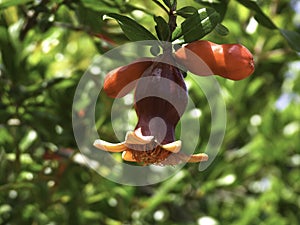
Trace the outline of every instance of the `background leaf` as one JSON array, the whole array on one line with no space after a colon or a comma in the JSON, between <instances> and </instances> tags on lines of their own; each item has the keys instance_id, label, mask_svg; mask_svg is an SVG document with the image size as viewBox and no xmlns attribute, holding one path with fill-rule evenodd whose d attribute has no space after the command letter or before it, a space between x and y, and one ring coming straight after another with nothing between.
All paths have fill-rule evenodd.
<instances>
[{"instance_id":1,"label":"background leaf","mask_svg":"<svg viewBox=\"0 0 300 225\"><path fill-rule=\"evenodd\" d=\"M282 29L279 29L279 30L283 37L285 37L285 38L293 49L299 52L300 52L300 34L296 32Z\"/></svg>"},{"instance_id":2,"label":"background leaf","mask_svg":"<svg viewBox=\"0 0 300 225\"><path fill-rule=\"evenodd\" d=\"M25 4L29 2L31 2L31 0L3 0L0 4L0 10L13 6L19 5L21 4Z\"/></svg>"}]
</instances>

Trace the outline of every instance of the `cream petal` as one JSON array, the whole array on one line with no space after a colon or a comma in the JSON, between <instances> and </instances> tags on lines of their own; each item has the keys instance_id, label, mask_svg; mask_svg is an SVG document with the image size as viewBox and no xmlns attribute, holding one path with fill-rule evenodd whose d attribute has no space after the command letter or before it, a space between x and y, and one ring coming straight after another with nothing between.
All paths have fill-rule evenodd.
<instances>
[{"instance_id":1,"label":"cream petal","mask_svg":"<svg viewBox=\"0 0 300 225\"><path fill-rule=\"evenodd\" d=\"M93 145L97 148L105 151L114 152L121 152L126 150L127 148L125 144L125 142L117 143L111 143L98 139L96 140L95 141Z\"/></svg>"},{"instance_id":2,"label":"cream petal","mask_svg":"<svg viewBox=\"0 0 300 225\"><path fill-rule=\"evenodd\" d=\"M180 153L174 153L168 156L161 164L164 165L175 165L183 163L194 163L203 161L207 161L208 160L208 156L204 153L202 153L191 155L187 155L183 153L179 152Z\"/></svg>"},{"instance_id":3,"label":"cream petal","mask_svg":"<svg viewBox=\"0 0 300 225\"><path fill-rule=\"evenodd\" d=\"M139 128L135 130L134 133L136 136L137 137L143 140L148 141L148 143L152 141L154 138L154 136L144 136L142 133L141 128Z\"/></svg>"},{"instance_id":4,"label":"cream petal","mask_svg":"<svg viewBox=\"0 0 300 225\"><path fill-rule=\"evenodd\" d=\"M127 161L136 162L136 160L134 159L131 151L124 151L122 154L122 159Z\"/></svg>"},{"instance_id":5,"label":"cream petal","mask_svg":"<svg viewBox=\"0 0 300 225\"><path fill-rule=\"evenodd\" d=\"M203 161L207 161L208 159L208 155L204 153L200 153L191 155L186 155L182 153L181 152L179 157L185 162L194 163Z\"/></svg>"},{"instance_id":6,"label":"cream petal","mask_svg":"<svg viewBox=\"0 0 300 225\"><path fill-rule=\"evenodd\" d=\"M125 143L128 144L136 144L141 145L150 143L154 138L153 136L143 136L141 132L141 128L136 129L138 130L133 131L135 132L131 131L127 132L125 139Z\"/></svg>"},{"instance_id":7,"label":"cream petal","mask_svg":"<svg viewBox=\"0 0 300 225\"><path fill-rule=\"evenodd\" d=\"M195 162L208 161L209 158L207 154L203 153L201 153L197 154L191 155L190 159L187 161L191 163Z\"/></svg>"},{"instance_id":8,"label":"cream petal","mask_svg":"<svg viewBox=\"0 0 300 225\"><path fill-rule=\"evenodd\" d=\"M161 145L162 148L166 150L171 152L176 153L180 151L182 142L179 140L177 141L163 145Z\"/></svg>"}]
</instances>

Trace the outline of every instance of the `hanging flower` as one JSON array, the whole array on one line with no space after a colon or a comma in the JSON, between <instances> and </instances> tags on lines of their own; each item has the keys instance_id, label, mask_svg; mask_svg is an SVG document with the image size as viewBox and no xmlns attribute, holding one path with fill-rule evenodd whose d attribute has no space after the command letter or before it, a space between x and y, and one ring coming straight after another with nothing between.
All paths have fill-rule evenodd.
<instances>
[{"instance_id":1,"label":"hanging flower","mask_svg":"<svg viewBox=\"0 0 300 225\"><path fill-rule=\"evenodd\" d=\"M138 123L133 131L128 131L124 142L114 144L101 140L96 140L94 146L102 150L110 152L123 152L122 157L124 160L136 162L144 164L174 165L186 162L198 162L208 160L208 156L203 153L188 155L180 152L182 143L180 140L175 141L175 128L181 117L186 107L188 98L185 83L181 71L177 68L173 57L168 51L155 60L147 58L136 61L128 65L120 67L108 73L105 79L104 86L104 91L110 96L115 98L124 96L135 88L135 98L134 105L138 118Z\"/></svg>"},{"instance_id":2,"label":"hanging flower","mask_svg":"<svg viewBox=\"0 0 300 225\"><path fill-rule=\"evenodd\" d=\"M191 155L187 155L181 152L181 140L175 140L175 128L181 117L187 105L187 91L181 71L176 67L176 63L180 64L193 73L200 76L218 75L231 80L241 80L251 75L254 70L254 63L252 55L247 48L239 44L226 44L220 45L207 41L202 41L193 42L179 49L172 55L171 51L167 51L157 58L142 58L127 65L118 68L108 73L105 79L103 88L107 95L114 98L123 97L135 88L135 98L134 105L138 118L138 122L134 130L127 132L124 142L114 144L101 140L96 140L94 146L102 150L110 152L123 152L122 157L124 160L142 163L146 165L150 164L171 165L187 162L193 162L208 161L208 156L203 153Z\"/></svg>"}]
</instances>

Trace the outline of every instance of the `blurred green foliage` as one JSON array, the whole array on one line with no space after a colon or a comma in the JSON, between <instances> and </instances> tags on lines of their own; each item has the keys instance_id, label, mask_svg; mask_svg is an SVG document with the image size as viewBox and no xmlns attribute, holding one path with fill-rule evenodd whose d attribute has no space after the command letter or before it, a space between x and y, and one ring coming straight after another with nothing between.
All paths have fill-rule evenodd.
<instances>
[{"instance_id":1,"label":"blurred green foliage","mask_svg":"<svg viewBox=\"0 0 300 225\"><path fill-rule=\"evenodd\" d=\"M0 46L1 50L0 69L0 224L106 224L110 225L133 224L194 224L205 225L224 224L245 225L249 224L280 225L300 224L300 190L300 58L293 48L299 51L298 37L300 30L299 1L258 1L258 5L250 1L203 1L178 1L178 8L192 6L197 9L204 7L214 8L220 15L222 24L230 31L225 37L214 31L203 38L219 43L242 43L254 54L256 65L255 73L249 78L236 82L218 78L227 106L227 125L225 138L221 150L211 166L203 172L198 172L198 165L188 164L178 173L162 183L141 187L124 186L105 179L93 170L76 160L77 148L72 131L72 101L77 84L94 57L128 41L116 21L100 19L108 12L126 14L154 34L156 24L152 15L166 17L165 12L152 1L94 0L38 0L12 0L0 2ZM189 92L200 112L201 136L197 151L204 149L210 132L210 110L204 95L196 86L191 85ZM110 122L110 108L113 100L101 93L97 115L98 128L103 138L111 141L115 139ZM86 111L81 111L77 116L83 116ZM182 10L185 14L191 11Z\"/></svg>"}]
</instances>

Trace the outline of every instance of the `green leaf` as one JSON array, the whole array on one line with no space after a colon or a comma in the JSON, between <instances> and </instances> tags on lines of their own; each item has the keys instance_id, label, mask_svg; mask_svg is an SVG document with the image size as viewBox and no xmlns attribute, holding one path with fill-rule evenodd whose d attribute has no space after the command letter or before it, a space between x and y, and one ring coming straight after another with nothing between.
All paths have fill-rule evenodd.
<instances>
[{"instance_id":1,"label":"green leaf","mask_svg":"<svg viewBox=\"0 0 300 225\"><path fill-rule=\"evenodd\" d=\"M263 14L257 13L254 17L260 25L261 25L270 29L277 29L276 25L265 15Z\"/></svg>"},{"instance_id":2,"label":"green leaf","mask_svg":"<svg viewBox=\"0 0 300 225\"><path fill-rule=\"evenodd\" d=\"M173 3L172 4L170 0L163 0L164 4L169 8L171 8L171 7Z\"/></svg>"},{"instance_id":3,"label":"green leaf","mask_svg":"<svg viewBox=\"0 0 300 225\"><path fill-rule=\"evenodd\" d=\"M217 23L216 29L215 27L216 32L222 36L224 36L228 35L229 31L227 27L219 23L218 25Z\"/></svg>"},{"instance_id":4,"label":"green leaf","mask_svg":"<svg viewBox=\"0 0 300 225\"><path fill-rule=\"evenodd\" d=\"M101 1L87 0L81 0L82 6L80 7L85 7L91 9L95 11L109 13L107 12L114 13L112 12L117 12L119 11L115 8L113 3L105 1ZM78 8L80 8L79 6Z\"/></svg>"},{"instance_id":5,"label":"green leaf","mask_svg":"<svg viewBox=\"0 0 300 225\"><path fill-rule=\"evenodd\" d=\"M126 16L121 15L113 13L110 13L106 15L117 20L122 30L129 40L134 41L149 40L153 40L157 39L153 34L144 27L139 24L134 20Z\"/></svg>"},{"instance_id":6,"label":"green leaf","mask_svg":"<svg viewBox=\"0 0 300 225\"><path fill-rule=\"evenodd\" d=\"M82 5L83 6L78 7L77 11L76 9L76 14L78 19L81 24L85 26L90 28L94 33L98 33L103 32L104 23L103 21L99 19L99 12L94 10L94 9L86 7Z\"/></svg>"},{"instance_id":7,"label":"green leaf","mask_svg":"<svg viewBox=\"0 0 300 225\"><path fill-rule=\"evenodd\" d=\"M298 92L300 95L300 76L298 76L294 82L293 90L294 92Z\"/></svg>"},{"instance_id":8,"label":"green leaf","mask_svg":"<svg viewBox=\"0 0 300 225\"><path fill-rule=\"evenodd\" d=\"M184 7L180 9L179 8L176 12L176 14L181 16L185 18L186 18L193 15L193 14L197 13L198 10L195 8L191 6L187 6L185 7Z\"/></svg>"},{"instance_id":9,"label":"green leaf","mask_svg":"<svg viewBox=\"0 0 300 225\"><path fill-rule=\"evenodd\" d=\"M21 4L25 4L32 1L33 0L7 0L5 1L1 1L0 6L0 10L2 10L9 7L19 5Z\"/></svg>"},{"instance_id":10,"label":"green leaf","mask_svg":"<svg viewBox=\"0 0 300 225\"><path fill-rule=\"evenodd\" d=\"M213 9L211 8L204 8L199 10L198 11L198 12L191 16L186 19L181 25L183 35L186 42L191 42L200 39L212 31L216 26L219 22L220 18L219 14Z\"/></svg>"},{"instance_id":11,"label":"green leaf","mask_svg":"<svg viewBox=\"0 0 300 225\"><path fill-rule=\"evenodd\" d=\"M172 35L172 41L173 41L181 37L182 35L182 28L179 26L177 26L173 32Z\"/></svg>"},{"instance_id":12,"label":"green leaf","mask_svg":"<svg viewBox=\"0 0 300 225\"><path fill-rule=\"evenodd\" d=\"M288 42L291 47L298 52L300 52L300 34L296 32L282 29L279 29L279 30L281 34Z\"/></svg>"},{"instance_id":13,"label":"green leaf","mask_svg":"<svg viewBox=\"0 0 300 225\"><path fill-rule=\"evenodd\" d=\"M220 14L220 20L221 22L224 18L227 11L229 0L194 0L197 2L202 5L213 8Z\"/></svg>"},{"instance_id":14,"label":"green leaf","mask_svg":"<svg viewBox=\"0 0 300 225\"><path fill-rule=\"evenodd\" d=\"M157 25L155 27L157 34L157 35L159 39L164 41L168 41L170 36L170 30L168 25L166 21L160 16L154 16L154 19Z\"/></svg>"},{"instance_id":15,"label":"green leaf","mask_svg":"<svg viewBox=\"0 0 300 225\"><path fill-rule=\"evenodd\" d=\"M196 2L203 3L215 4L219 4L223 1L219 0L199 0Z\"/></svg>"},{"instance_id":16,"label":"green leaf","mask_svg":"<svg viewBox=\"0 0 300 225\"><path fill-rule=\"evenodd\" d=\"M0 52L2 56L2 65L3 63L5 69L8 73L12 80L16 81L19 79L19 75L18 71L19 67L18 66L19 60L17 52L17 49L13 46L10 35L7 28L8 27L0 26Z\"/></svg>"},{"instance_id":17,"label":"green leaf","mask_svg":"<svg viewBox=\"0 0 300 225\"><path fill-rule=\"evenodd\" d=\"M249 0L237 0L239 3L243 5L249 9L250 9L256 12L255 18L258 22L260 24L270 29L277 29L276 25L273 23L269 17L265 15L265 14L257 4L255 1Z\"/></svg>"}]
</instances>

